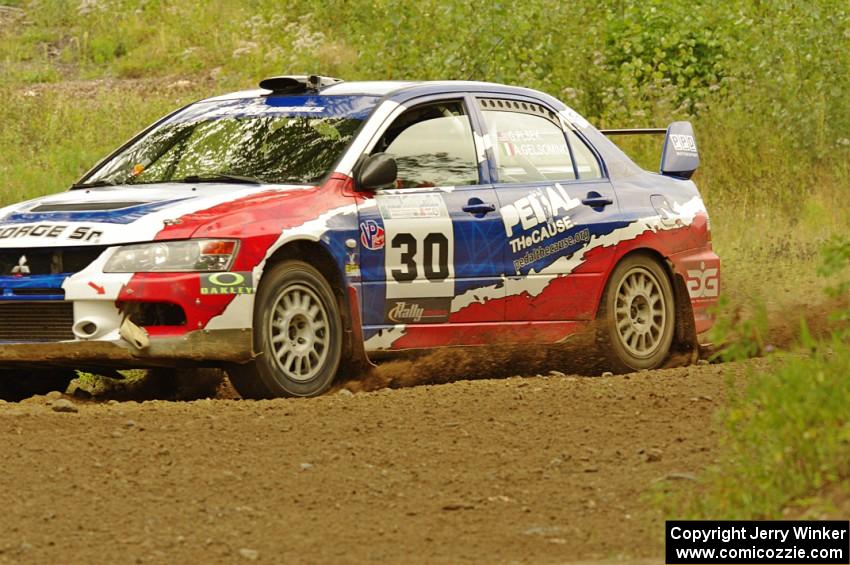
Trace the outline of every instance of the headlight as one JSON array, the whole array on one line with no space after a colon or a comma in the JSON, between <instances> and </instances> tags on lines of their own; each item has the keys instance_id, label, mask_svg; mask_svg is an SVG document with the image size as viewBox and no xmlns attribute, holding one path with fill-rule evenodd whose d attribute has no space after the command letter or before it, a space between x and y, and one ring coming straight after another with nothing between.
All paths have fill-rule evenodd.
<instances>
[{"instance_id":1,"label":"headlight","mask_svg":"<svg viewBox=\"0 0 850 565\"><path fill-rule=\"evenodd\" d=\"M184 241L168 241L124 246L119 248L107 262L104 268L104 273L169 272L213 272L229 270L237 251L237 242L232 240L197 239Z\"/></svg>"}]
</instances>

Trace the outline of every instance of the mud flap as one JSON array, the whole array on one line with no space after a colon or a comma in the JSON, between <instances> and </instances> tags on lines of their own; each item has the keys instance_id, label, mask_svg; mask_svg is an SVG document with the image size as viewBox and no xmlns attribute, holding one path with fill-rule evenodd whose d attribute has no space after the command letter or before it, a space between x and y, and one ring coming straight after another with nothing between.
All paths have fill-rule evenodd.
<instances>
[{"instance_id":1,"label":"mud flap","mask_svg":"<svg viewBox=\"0 0 850 565\"><path fill-rule=\"evenodd\" d=\"M150 347L150 339L147 331L132 322L129 318L125 318L122 323L119 330L119 336L138 350L143 351Z\"/></svg>"}]
</instances>

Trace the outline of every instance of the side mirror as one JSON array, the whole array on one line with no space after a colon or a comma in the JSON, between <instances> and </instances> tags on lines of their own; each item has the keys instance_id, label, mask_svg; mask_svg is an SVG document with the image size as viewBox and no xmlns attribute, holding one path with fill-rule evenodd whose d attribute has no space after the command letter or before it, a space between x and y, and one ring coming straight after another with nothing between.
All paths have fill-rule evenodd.
<instances>
[{"instance_id":1,"label":"side mirror","mask_svg":"<svg viewBox=\"0 0 850 565\"><path fill-rule=\"evenodd\" d=\"M700 160L691 123L686 121L672 122L667 129L662 155L660 167L661 174L686 179L690 179L693 174L700 164Z\"/></svg>"},{"instance_id":2,"label":"side mirror","mask_svg":"<svg viewBox=\"0 0 850 565\"><path fill-rule=\"evenodd\" d=\"M374 190L391 187L393 186L397 178L398 171L396 162L394 158L384 153L376 153L366 158L362 163L356 175L356 183L359 190Z\"/></svg>"}]
</instances>

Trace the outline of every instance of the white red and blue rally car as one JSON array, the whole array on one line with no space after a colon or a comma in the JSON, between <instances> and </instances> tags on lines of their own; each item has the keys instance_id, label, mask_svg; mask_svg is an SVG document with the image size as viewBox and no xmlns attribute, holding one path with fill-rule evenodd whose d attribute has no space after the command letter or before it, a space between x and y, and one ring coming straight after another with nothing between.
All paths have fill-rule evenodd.
<instances>
[{"instance_id":1,"label":"white red and blue rally car","mask_svg":"<svg viewBox=\"0 0 850 565\"><path fill-rule=\"evenodd\" d=\"M357 370L376 352L506 343L556 344L592 326L610 370L621 372L661 366L674 349L695 349L698 334L710 328L719 289L719 259L712 249L708 214L691 177L700 162L690 123L677 121L667 128L659 175L639 168L602 133L562 102L531 89L478 82L344 82L324 76L264 79L259 90L234 93L197 102L164 117L99 163L68 191L0 209L0 366L23 379L46 368L225 366L239 392L247 397L308 396L325 392L338 372Z\"/></svg>"}]
</instances>

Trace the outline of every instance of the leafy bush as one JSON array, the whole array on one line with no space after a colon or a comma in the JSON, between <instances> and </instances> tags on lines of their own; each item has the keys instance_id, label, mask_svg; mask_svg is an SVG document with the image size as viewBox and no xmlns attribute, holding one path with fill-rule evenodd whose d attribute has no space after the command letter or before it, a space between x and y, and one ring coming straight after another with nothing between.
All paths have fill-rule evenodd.
<instances>
[{"instance_id":1,"label":"leafy bush","mask_svg":"<svg viewBox=\"0 0 850 565\"><path fill-rule=\"evenodd\" d=\"M785 509L801 503L816 491L850 475L850 420L847 416L847 407L850 402L850 345L843 340L836 340L806 356L784 355L774 357L771 368L750 376L748 387L741 393L733 396L724 415L726 438L721 444L722 460L703 476L703 484L685 495L685 500L675 499L666 502L668 516L710 519L780 519ZM729 389L734 392L736 388L733 382Z\"/></svg>"},{"instance_id":2,"label":"leafy bush","mask_svg":"<svg viewBox=\"0 0 850 565\"><path fill-rule=\"evenodd\" d=\"M750 375L743 390L731 377L729 382L730 400L722 415L726 430L721 461L705 474L703 485L667 503L668 515L681 515L683 510L688 517L710 519L778 519L792 506L805 506L810 496L826 486L850 477L850 421L847 411L850 400L850 343L847 322L850 318L845 310L838 315L846 324L834 334L831 340L816 343L803 325L801 336L804 353L784 353L773 357L769 369ZM823 250L823 261L819 271L824 276L843 276L850 267L850 237L834 239ZM730 354L748 355L753 351L742 349L759 340L744 340ZM834 296L850 290L850 281L842 279L831 291ZM751 320L743 329L725 329L743 334L754 325Z\"/></svg>"},{"instance_id":3,"label":"leafy bush","mask_svg":"<svg viewBox=\"0 0 850 565\"><path fill-rule=\"evenodd\" d=\"M653 109L646 104L654 98L669 103L671 113L686 116L696 115L710 96L721 98L727 93L728 56L736 44L734 38L717 31L718 27L710 14L689 4L638 1L621 3L616 9L609 8L606 15L607 28L604 55L605 69L610 77L614 78L614 84L606 87L602 97L609 112L617 108L624 112L626 117L637 112L646 112Z\"/></svg>"}]
</instances>

